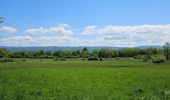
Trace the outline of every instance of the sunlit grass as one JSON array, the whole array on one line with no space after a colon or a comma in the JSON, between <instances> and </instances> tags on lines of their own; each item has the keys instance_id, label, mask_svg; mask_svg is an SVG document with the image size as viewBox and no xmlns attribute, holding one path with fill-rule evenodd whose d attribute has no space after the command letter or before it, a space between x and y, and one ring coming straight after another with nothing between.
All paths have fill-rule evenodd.
<instances>
[{"instance_id":1,"label":"sunlit grass","mask_svg":"<svg viewBox=\"0 0 170 100\"><path fill-rule=\"evenodd\" d=\"M115 59L109 59L105 61L83 61L79 59L75 59L64 61L55 61L52 59L43 59L42 61L39 59L27 59L24 63L21 58L17 62L5 63L0 63L0 98L3 100L15 99L18 100L24 99L34 100L38 99L39 100L47 100L52 99L57 100L61 100L65 99L70 100L74 99L75 100L79 99L82 100L106 100L110 99L117 100L123 100L128 99L135 100L139 99L139 100L143 99L150 100L159 100L161 99L166 100L170 99L170 61L163 64L158 65L150 63L145 63L140 60L138 60L131 58L121 58L117 60Z\"/></svg>"}]
</instances>

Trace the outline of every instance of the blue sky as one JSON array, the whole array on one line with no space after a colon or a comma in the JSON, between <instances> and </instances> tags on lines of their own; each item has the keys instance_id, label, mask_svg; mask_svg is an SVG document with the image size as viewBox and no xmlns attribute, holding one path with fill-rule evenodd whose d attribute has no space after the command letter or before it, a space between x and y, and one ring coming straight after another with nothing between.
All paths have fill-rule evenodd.
<instances>
[{"instance_id":1,"label":"blue sky","mask_svg":"<svg viewBox=\"0 0 170 100\"><path fill-rule=\"evenodd\" d=\"M5 23L1 24L0 33L1 38L0 45L15 46L73 46L79 46L83 45L92 46L128 46L151 45L162 45L164 42L169 41L170 35L170 0L0 0L1 3L0 6L1 11L0 16L5 17L6 19Z\"/></svg>"}]
</instances>

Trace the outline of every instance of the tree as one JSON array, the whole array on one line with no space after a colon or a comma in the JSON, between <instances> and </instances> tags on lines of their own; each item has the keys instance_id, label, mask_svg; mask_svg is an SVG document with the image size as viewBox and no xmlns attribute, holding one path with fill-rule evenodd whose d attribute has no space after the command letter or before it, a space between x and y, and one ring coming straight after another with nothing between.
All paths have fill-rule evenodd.
<instances>
[{"instance_id":1,"label":"tree","mask_svg":"<svg viewBox=\"0 0 170 100\"><path fill-rule=\"evenodd\" d=\"M106 58L112 57L113 53L111 50L107 49L101 49L98 54L100 58L101 57Z\"/></svg>"},{"instance_id":2,"label":"tree","mask_svg":"<svg viewBox=\"0 0 170 100\"><path fill-rule=\"evenodd\" d=\"M47 58L52 58L52 52L50 51L45 51L44 53L44 57Z\"/></svg>"},{"instance_id":3,"label":"tree","mask_svg":"<svg viewBox=\"0 0 170 100\"><path fill-rule=\"evenodd\" d=\"M77 51L73 51L72 54L73 56L80 57L81 53L80 54L80 50L75 50Z\"/></svg>"},{"instance_id":4,"label":"tree","mask_svg":"<svg viewBox=\"0 0 170 100\"><path fill-rule=\"evenodd\" d=\"M60 50L56 51L53 53L54 58L55 57L60 58L64 58L65 56L65 55L64 51Z\"/></svg>"},{"instance_id":5,"label":"tree","mask_svg":"<svg viewBox=\"0 0 170 100\"><path fill-rule=\"evenodd\" d=\"M87 48L88 47L84 47L83 51L82 52L82 56L83 58L87 58L89 56L89 52Z\"/></svg>"},{"instance_id":6,"label":"tree","mask_svg":"<svg viewBox=\"0 0 170 100\"><path fill-rule=\"evenodd\" d=\"M98 50L93 50L92 52L92 56L98 56L99 53Z\"/></svg>"},{"instance_id":7,"label":"tree","mask_svg":"<svg viewBox=\"0 0 170 100\"><path fill-rule=\"evenodd\" d=\"M164 54L166 58L166 60L170 60L170 43L166 42L163 47Z\"/></svg>"},{"instance_id":8,"label":"tree","mask_svg":"<svg viewBox=\"0 0 170 100\"><path fill-rule=\"evenodd\" d=\"M7 57L9 55L9 51L7 49L1 48L0 49L0 58Z\"/></svg>"}]
</instances>

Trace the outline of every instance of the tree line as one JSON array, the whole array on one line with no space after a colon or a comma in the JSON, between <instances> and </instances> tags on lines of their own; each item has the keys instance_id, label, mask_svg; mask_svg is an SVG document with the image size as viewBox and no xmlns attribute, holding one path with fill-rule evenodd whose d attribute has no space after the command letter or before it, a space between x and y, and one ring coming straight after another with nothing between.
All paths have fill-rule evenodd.
<instances>
[{"instance_id":1,"label":"tree line","mask_svg":"<svg viewBox=\"0 0 170 100\"><path fill-rule=\"evenodd\" d=\"M162 55L163 53L163 49L155 48L149 48L145 49L137 48L127 48L116 50L105 49L89 51L86 47L82 50L77 50L73 51L69 50L65 50L49 51L42 51L44 50L36 51L10 51L4 48L0 49L0 58L6 57L15 58L51 58L55 57L62 58L87 58L92 56L96 56L100 58L100 57L105 58L123 57L133 57L139 55L158 55L158 54Z\"/></svg>"},{"instance_id":2,"label":"tree line","mask_svg":"<svg viewBox=\"0 0 170 100\"><path fill-rule=\"evenodd\" d=\"M143 59L144 62L152 61L154 63L162 63L166 61L166 60L170 60L170 45L167 41L163 47L164 48L125 48L117 50L104 49L89 51L87 47L83 47L85 48L82 50L66 50L48 51L42 51L44 50L36 51L10 51L4 48L0 48L0 62L10 62L15 60L12 58L24 58L23 62L26 58L43 59L55 59L55 61L64 61L68 58L82 58L83 60L96 61L103 61L105 57L106 58L115 58L117 59L119 57L133 57L136 59Z\"/></svg>"},{"instance_id":3,"label":"tree line","mask_svg":"<svg viewBox=\"0 0 170 100\"><path fill-rule=\"evenodd\" d=\"M13 58L55 58L53 57L60 58L80 58L97 57L107 58L124 57L134 57L140 55L164 55L169 61L170 57L170 48L169 43L167 43L162 47L164 48L144 48L125 48L117 50L104 49L98 50L89 51L88 48L85 47L83 50L73 50L75 51L70 50L66 50L48 51L42 51L44 50L36 51L10 51L6 49L2 48L0 50L0 58L6 57Z\"/></svg>"}]
</instances>

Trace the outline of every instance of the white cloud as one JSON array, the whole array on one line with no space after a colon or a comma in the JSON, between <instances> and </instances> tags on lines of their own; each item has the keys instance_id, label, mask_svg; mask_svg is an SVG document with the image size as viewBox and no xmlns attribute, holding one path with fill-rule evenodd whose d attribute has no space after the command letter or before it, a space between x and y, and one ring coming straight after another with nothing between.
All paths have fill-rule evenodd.
<instances>
[{"instance_id":1,"label":"white cloud","mask_svg":"<svg viewBox=\"0 0 170 100\"><path fill-rule=\"evenodd\" d=\"M107 41L116 41L114 40L121 41L126 41L121 43L124 43L124 46L129 45L129 43L135 45L133 46L140 45L159 45L167 41L169 41L170 37L170 24L166 24L168 25L147 25L131 26L114 26L110 25L100 29L98 29L99 34L100 33L102 33L103 36L102 37Z\"/></svg>"},{"instance_id":2,"label":"white cloud","mask_svg":"<svg viewBox=\"0 0 170 100\"><path fill-rule=\"evenodd\" d=\"M79 41L81 41L77 38L65 36L58 37L58 36L51 37L47 37L43 36L44 37L39 37L23 36L14 36L16 37L2 38L1 41L1 45L18 46L64 46L73 45L80 44Z\"/></svg>"},{"instance_id":3,"label":"white cloud","mask_svg":"<svg viewBox=\"0 0 170 100\"><path fill-rule=\"evenodd\" d=\"M5 27L0 27L0 32L5 33L13 33L17 31L15 28L11 27L7 27L3 26Z\"/></svg>"},{"instance_id":4,"label":"white cloud","mask_svg":"<svg viewBox=\"0 0 170 100\"><path fill-rule=\"evenodd\" d=\"M97 29L96 26L86 26L83 31L83 32L80 33L83 35L93 35L97 33Z\"/></svg>"},{"instance_id":5,"label":"white cloud","mask_svg":"<svg viewBox=\"0 0 170 100\"><path fill-rule=\"evenodd\" d=\"M69 35L73 34L73 32L70 28L69 25L65 24L61 24L61 25L55 27L45 28L41 27L37 28L30 28L25 30L25 33L34 34L49 34L47 33L62 35Z\"/></svg>"},{"instance_id":6,"label":"white cloud","mask_svg":"<svg viewBox=\"0 0 170 100\"><path fill-rule=\"evenodd\" d=\"M7 38L8 40L15 41L25 41L34 39L30 36L17 36L13 37Z\"/></svg>"},{"instance_id":7,"label":"white cloud","mask_svg":"<svg viewBox=\"0 0 170 100\"><path fill-rule=\"evenodd\" d=\"M38 44L39 43L38 45L45 46L75 46L77 43L78 45L80 40L77 38L71 37L63 36L61 37L41 37L35 38L35 42L36 40Z\"/></svg>"},{"instance_id":8,"label":"white cloud","mask_svg":"<svg viewBox=\"0 0 170 100\"><path fill-rule=\"evenodd\" d=\"M13 37L3 38L1 40L1 45L5 45L4 46L6 45L11 46L28 46L33 44L31 43L30 42L34 39L30 36L17 36Z\"/></svg>"},{"instance_id":9,"label":"white cloud","mask_svg":"<svg viewBox=\"0 0 170 100\"><path fill-rule=\"evenodd\" d=\"M87 36L91 35L93 37L89 38L85 38L84 35L78 36L73 35L49 36L40 36L40 35L35 37L27 36L19 36L4 38L2 38L1 45L23 46L125 46L127 47L132 46L151 45L161 45L166 42L170 42L170 24L166 24L168 25L148 25L128 26L114 26L110 25L100 28L97 29L96 26L89 26L85 27L83 32L79 32L87 35ZM58 34L58 31L56 32L54 27L54 30L50 28L46 29L44 28L40 28L37 30L33 30L34 32L32 33L36 34L39 33L43 34L53 32L55 32ZM61 27L65 30L70 30L72 34L73 32L67 24L63 24L56 27ZM60 33L64 34L66 32L62 30Z\"/></svg>"}]
</instances>

